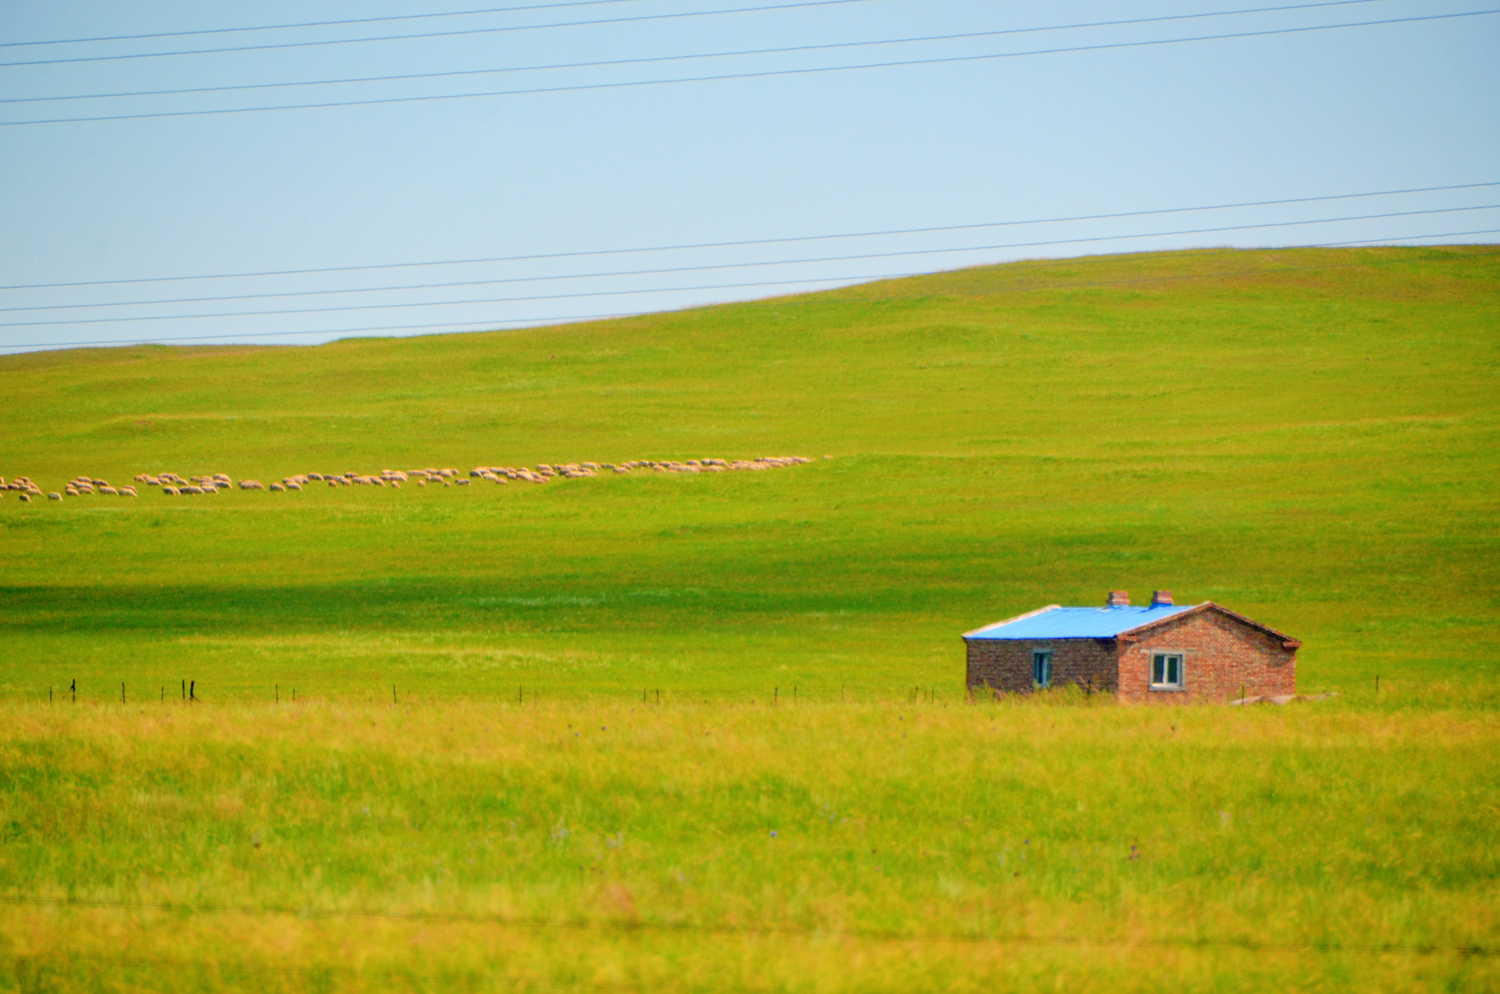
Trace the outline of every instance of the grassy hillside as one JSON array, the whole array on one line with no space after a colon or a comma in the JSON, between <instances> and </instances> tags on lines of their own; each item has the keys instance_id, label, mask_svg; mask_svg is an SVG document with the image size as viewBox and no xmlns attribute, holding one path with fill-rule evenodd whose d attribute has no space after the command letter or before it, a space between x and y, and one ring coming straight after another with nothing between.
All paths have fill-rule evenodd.
<instances>
[{"instance_id":1,"label":"grassy hillside","mask_svg":"<svg viewBox=\"0 0 1500 994\"><path fill-rule=\"evenodd\" d=\"M119 498L0 505L0 989L503 990L1492 989L1500 980L1493 820L1500 815L1500 639L1494 628L1500 555L1500 252L1461 248L1168 253L1005 265L750 304L550 329L287 348L124 348L0 357L0 472L56 488L81 472L115 481L157 471L271 479L309 471L803 454L812 464L758 473L624 476L550 483ZM1059 693L1044 701L964 704L961 631L1047 603L1097 603L1110 587L1222 603L1302 639L1298 689L1341 696L1285 709L1135 708ZM173 701L192 678L202 705Z\"/></svg>"},{"instance_id":2,"label":"grassy hillside","mask_svg":"<svg viewBox=\"0 0 1500 994\"><path fill-rule=\"evenodd\" d=\"M90 498L27 507L0 497L5 639L12 649L0 696L30 700L76 678L94 698L196 678L209 695L266 697L278 683L337 697L398 684L425 695L638 694L642 688L741 697L792 684L826 697L842 685L878 695L929 683L955 694L962 677L958 632L1049 602L1095 603L1107 588L1173 588L1181 601L1216 600L1304 639L1300 678L1307 689L1361 689L1375 679L1463 682L1500 675L1494 630L1500 257L1482 248L1176 253L999 266L773 301L555 329L283 348L134 348L0 358L0 475L28 474L51 489L81 472L116 481L146 470L279 478L296 472L798 453L832 460L760 474L586 480L532 487L224 495L213 502Z\"/></svg>"}]
</instances>

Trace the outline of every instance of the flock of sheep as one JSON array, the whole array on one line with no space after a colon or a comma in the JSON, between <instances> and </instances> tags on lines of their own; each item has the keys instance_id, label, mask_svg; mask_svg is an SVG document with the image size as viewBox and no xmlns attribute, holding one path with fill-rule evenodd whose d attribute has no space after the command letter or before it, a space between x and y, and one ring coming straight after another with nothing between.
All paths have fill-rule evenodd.
<instances>
[{"instance_id":1,"label":"flock of sheep","mask_svg":"<svg viewBox=\"0 0 1500 994\"><path fill-rule=\"evenodd\" d=\"M45 494L46 499L61 501L65 496L78 496L99 494L115 496L137 497L137 492L134 486L113 487L105 480L81 476L67 482L62 492L53 491ZM45 495L38 485L28 477L20 476L8 482L0 476L0 498L4 491L19 491L19 500L24 503L29 502L34 498L41 498Z\"/></svg>"},{"instance_id":2,"label":"flock of sheep","mask_svg":"<svg viewBox=\"0 0 1500 994\"><path fill-rule=\"evenodd\" d=\"M403 471L386 469L373 476L350 471L342 474L307 473L290 476L268 486L255 479L241 479L237 485L241 490L298 491L318 482L333 488L356 485L401 488L403 482L425 487L431 484L466 486L476 480L504 486L511 480L541 484L554 480L594 477L601 473L628 474L636 470L663 473L705 473L735 471L759 471L811 462L807 457L789 456L740 460L708 459L679 461L638 460L625 463L598 463L540 464L535 467L484 466L471 469L466 477L454 468L428 468ZM136 475L135 482L150 487L159 487L165 496L214 495L237 486L230 475L222 473L184 478L172 472ZM50 501L96 494L137 497L135 486L112 487L106 480L80 476L68 482L62 492L55 491L44 494ZM23 503L44 496L42 489L28 477L20 476L8 482L0 476L0 497L4 491L20 491L19 498Z\"/></svg>"}]
</instances>

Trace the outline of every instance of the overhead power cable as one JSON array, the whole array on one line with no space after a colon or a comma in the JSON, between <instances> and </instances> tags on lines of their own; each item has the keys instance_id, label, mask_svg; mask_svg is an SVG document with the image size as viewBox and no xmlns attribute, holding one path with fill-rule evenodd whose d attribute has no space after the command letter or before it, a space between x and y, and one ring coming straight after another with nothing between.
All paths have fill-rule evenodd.
<instances>
[{"instance_id":1,"label":"overhead power cable","mask_svg":"<svg viewBox=\"0 0 1500 994\"><path fill-rule=\"evenodd\" d=\"M581 321L594 321L679 313L658 310L643 312L594 313L581 315L553 315L536 317L347 328L248 333L223 333L128 340L113 339L0 345L0 349L34 349L94 346L121 346L235 339L256 339L285 337L360 336L378 332L447 329L496 330L503 325L521 325L526 328ZM1056 289L1080 289L1216 278L1230 278L1377 266L1402 261L1397 258L1350 263L1231 271L1219 271L1066 283L1031 283L999 288L963 291L963 296L980 296L1000 293L1035 292ZM1426 239L1500 233L1500 229L1482 229L1307 245L1296 248L1331 248ZM883 302L932 298L931 291L919 294L892 294L875 297L840 297L837 302ZM1028 268L1078 263L1076 259L1051 259L1037 262ZM724 306L766 304L766 299L730 302ZM1104 256L1089 261L1104 262L1116 257ZM779 301L774 306L788 306L793 302ZM695 310L714 305L696 305L687 309Z\"/></svg>"},{"instance_id":2,"label":"overhead power cable","mask_svg":"<svg viewBox=\"0 0 1500 994\"><path fill-rule=\"evenodd\" d=\"M1179 231L1032 242L901 250L833 256L709 264L605 272L560 274L358 288L347 288L91 303L0 307L0 313L10 313L235 301L366 293L379 293L567 280L593 279L794 265L987 251L1002 249L1211 232L1268 227L1281 227L1457 212L1500 208L1500 203L1481 205L1247 225ZM419 303L390 306L425 306Z\"/></svg>"},{"instance_id":3,"label":"overhead power cable","mask_svg":"<svg viewBox=\"0 0 1500 994\"><path fill-rule=\"evenodd\" d=\"M254 51L281 50L340 45L505 33L588 26L610 25L738 14L755 13L865 3L875 0L801 0L792 3L711 10L704 10L575 21L460 29L449 31L263 44L220 48L120 54L0 63L0 68L87 63L195 55L228 54Z\"/></svg>"},{"instance_id":4,"label":"overhead power cable","mask_svg":"<svg viewBox=\"0 0 1500 994\"><path fill-rule=\"evenodd\" d=\"M32 97L2 98L0 104L14 104L245 91L267 89L412 81L509 73L623 66L679 61L784 54L854 48L925 43L1104 27L1136 25L1166 21L1277 12L1377 2L1384 0L1335 0L1331 2L1130 19L887 39L636 58L424 73L188 88Z\"/></svg>"},{"instance_id":5,"label":"overhead power cable","mask_svg":"<svg viewBox=\"0 0 1500 994\"><path fill-rule=\"evenodd\" d=\"M155 39L166 38L352 25L509 13L638 2L643 0L574 0L568 2L522 6L473 9L469 10L288 23L284 24L232 27L121 35L11 42L0 43L0 48L11 48Z\"/></svg>"},{"instance_id":6,"label":"overhead power cable","mask_svg":"<svg viewBox=\"0 0 1500 994\"><path fill-rule=\"evenodd\" d=\"M901 278L923 274L919 272L891 273L761 281L680 287L655 287L496 298L349 305L309 308L290 308L254 311L102 317L2 323L0 328L27 327L199 319L258 317L371 310L381 310L523 302L664 293L801 285L815 283ZM1194 234L1216 233L1436 214L1500 208L1498 203L1475 206L1254 224L1014 243L969 248L960 251L975 251L1091 243ZM690 271L696 266L664 271ZM13 310L30 310L34 308L17 308Z\"/></svg>"},{"instance_id":7,"label":"overhead power cable","mask_svg":"<svg viewBox=\"0 0 1500 994\"><path fill-rule=\"evenodd\" d=\"M1070 216L829 234L677 244L672 245L505 256L249 272L200 274L145 278L6 285L1 290L52 289L168 282L306 275L460 265L547 260L739 247L958 231L1003 227L1114 219L1254 207L1274 206L1410 194L1489 188L1500 186L1500 181L1479 182L1306 197Z\"/></svg>"},{"instance_id":8,"label":"overhead power cable","mask_svg":"<svg viewBox=\"0 0 1500 994\"><path fill-rule=\"evenodd\" d=\"M606 90L747 79L799 76L924 65L957 64L1068 53L1114 50L1260 37L1284 36L1314 32L1482 16L1500 13L1500 8L1477 11L1253 31L1034 50L830 66L719 74L703 76L599 83L506 90L277 105L26 120L0 121L0 128L53 124L178 118L295 110L304 110L419 103L482 98Z\"/></svg>"}]
</instances>

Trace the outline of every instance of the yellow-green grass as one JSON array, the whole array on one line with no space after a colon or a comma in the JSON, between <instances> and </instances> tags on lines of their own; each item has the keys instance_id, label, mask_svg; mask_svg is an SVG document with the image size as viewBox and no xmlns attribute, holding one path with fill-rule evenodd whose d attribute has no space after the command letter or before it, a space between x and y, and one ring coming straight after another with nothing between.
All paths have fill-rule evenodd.
<instances>
[{"instance_id":1,"label":"yellow-green grass","mask_svg":"<svg viewBox=\"0 0 1500 994\"><path fill-rule=\"evenodd\" d=\"M1128 709L1093 699L1046 705L879 704L685 705L598 704L288 705L6 707L0 742L6 778L0 934L20 988L136 989L514 989L518 977L550 987L659 990L1057 989L1212 989L1487 990L1500 980L1494 757L1500 745L1492 716L1454 708L1391 715L1340 702L1279 709Z\"/></svg>"},{"instance_id":2,"label":"yellow-green grass","mask_svg":"<svg viewBox=\"0 0 1500 994\"><path fill-rule=\"evenodd\" d=\"M803 453L813 464L761 473L618 477L528 485L223 494L199 499L89 497L28 505L0 496L0 831L0 933L17 987L506 988L507 978L708 990L1035 987L1440 989L1493 987L1498 638L1496 634L1500 259L1490 247L1153 254L991 267L788 299L560 328L284 349L138 347L0 358L0 475L29 475L51 490L81 472L120 482L143 470L275 479L295 472ZM1090 699L1019 705L964 704L961 631L1047 603L1095 603L1109 587L1221 602L1300 638L1299 689L1341 696L1291 709L1131 708ZM297 916L290 910L384 912L395 918ZM192 679L202 704L183 706L178 681Z\"/></svg>"}]
</instances>

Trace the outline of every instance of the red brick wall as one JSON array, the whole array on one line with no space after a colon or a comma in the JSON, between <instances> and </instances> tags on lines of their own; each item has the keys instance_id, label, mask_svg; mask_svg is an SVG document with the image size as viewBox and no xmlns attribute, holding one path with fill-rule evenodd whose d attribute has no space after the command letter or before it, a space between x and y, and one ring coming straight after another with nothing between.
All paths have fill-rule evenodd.
<instances>
[{"instance_id":1,"label":"red brick wall","mask_svg":"<svg viewBox=\"0 0 1500 994\"><path fill-rule=\"evenodd\" d=\"M985 686L1003 692L1029 692L1032 688L1033 651L1053 651L1052 684L1055 688L1069 682L1091 685L1094 690L1115 691L1117 682L1117 668L1113 641L1106 639L1038 639L1034 640L975 640L967 642L967 686L975 692L982 692Z\"/></svg>"},{"instance_id":2,"label":"red brick wall","mask_svg":"<svg viewBox=\"0 0 1500 994\"><path fill-rule=\"evenodd\" d=\"M1137 643L1121 643L1118 668L1119 698L1123 701L1166 703L1187 701L1222 702L1240 696L1242 685L1247 696L1294 694L1296 650L1284 648L1280 639L1210 609L1164 623L1143 634ZM1149 686L1152 653L1179 651L1183 654L1183 691L1151 690Z\"/></svg>"}]
</instances>

